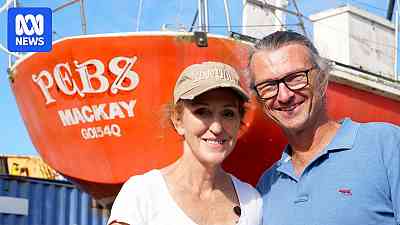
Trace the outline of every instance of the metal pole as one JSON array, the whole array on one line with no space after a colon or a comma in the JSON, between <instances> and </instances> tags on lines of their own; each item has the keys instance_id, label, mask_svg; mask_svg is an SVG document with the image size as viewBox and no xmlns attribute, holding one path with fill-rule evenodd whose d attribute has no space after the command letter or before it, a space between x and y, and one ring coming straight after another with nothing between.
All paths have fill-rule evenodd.
<instances>
[{"instance_id":1,"label":"metal pole","mask_svg":"<svg viewBox=\"0 0 400 225\"><path fill-rule=\"evenodd\" d=\"M198 25L200 30L203 31L204 31L203 28L204 30L203 23L203 17L204 17L202 5L203 5L202 0L198 0Z\"/></svg>"},{"instance_id":2,"label":"metal pole","mask_svg":"<svg viewBox=\"0 0 400 225\"><path fill-rule=\"evenodd\" d=\"M85 11L84 6L84 0L80 0L80 6L81 20L82 30L83 34L87 34L86 21Z\"/></svg>"},{"instance_id":3,"label":"metal pole","mask_svg":"<svg viewBox=\"0 0 400 225\"><path fill-rule=\"evenodd\" d=\"M189 32L192 32L193 28L195 25L196 21L198 18L199 10L197 9L193 20L192 23L191 28L190 26Z\"/></svg>"},{"instance_id":4,"label":"metal pole","mask_svg":"<svg viewBox=\"0 0 400 225\"><path fill-rule=\"evenodd\" d=\"M263 8L269 8L273 10L280 10L289 14L300 17L309 21L311 21L310 19L299 12L295 12L281 7L278 7L274 5L270 4L266 2L263 2L259 0L247 0L247 2L260 7Z\"/></svg>"},{"instance_id":5,"label":"metal pole","mask_svg":"<svg viewBox=\"0 0 400 225\"><path fill-rule=\"evenodd\" d=\"M142 10L143 0L140 0L139 2L139 6L137 18L136 31L137 33L139 30L140 21Z\"/></svg>"},{"instance_id":6,"label":"metal pole","mask_svg":"<svg viewBox=\"0 0 400 225\"><path fill-rule=\"evenodd\" d=\"M199 30L205 32L209 31L208 30L208 17L207 4L207 0L198 0L199 22L198 24L200 28Z\"/></svg>"},{"instance_id":7,"label":"metal pole","mask_svg":"<svg viewBox=\"0 0 400 225\"><path fill-rule=\"evenodd\" d=\"M12 65L12 55L10 54L8 54L8 69L10 69ZM14 0L13 4L14 8L17 6L17 0ZM9 8L7 5L7 10Z\"/></svg>"},{"instance_id":8,"label":"metal pole","mask_svg":"<svg viewBox=\"0 0 400 225\"><path fill-rule=\"evenodd\" d=\"M297 16L299 21L299 23L304 35L307 36L306 30L304 24L303 19L302 21L302 16ZM293 0L293 3L297 13L300 14L300 12L296 2L296 0Z\"/></svg>"},{"instance_id":9,"label":"metal pole","mask_svg":"<svg viewBox=\"0 0 400 225\"><path fill-rule=\"evenodd\" d=\"M204 8L205 24L205 31L208 32L209 30L208 15L208 0L203 0L204 2Z\"/></svg>"},{"instance_id":10,"label":"metal pole","mask_svg":"<svg viewBox=\"0 0 400 225\"><path fill-rule=\"evenodd\" d=\"M399 34L398 36L399 28L399 11L400 7L398 2L397 1L397 6L395 22L395 57L394 68L394 72L395 80L399 80L398 69L397 70L398 62L398 48Z\"/></svg>"},{"instance_id":11,"label":"metal pole","mask_svg":"<svg viewBox=\"0 0 400 225\"><path fill-rule=\"evenodd\" d=\"M224 4L225 12L226 19L228 30L228 32L231 32L231 25L230 20L229 7L227 1L228 0L224 0Z\"/></svg>"},{"instance_id":12,"label":"metal pole","mask_svg":"<svg viewBox=\"0 0 400 225\"><path fill-rule=\"evenodd\" d=\"M13 0L6 0L6 1L3 6L0 7L0 13L3 11L8 9L10 5L15 1Z\"/></svg>"},{"instance_id":13,"label":"metal pole","mask_svg":"<svg viewBox=\"0 0 400 225\"><path fill-rule=\"evenodd\" d=\"M68 2L64 4L63 4L52 10L53 14L54 13L66 7L68 7L68 6L78 2L80 2L80 0L73 0Z\"/></svg>"}]
</instances>

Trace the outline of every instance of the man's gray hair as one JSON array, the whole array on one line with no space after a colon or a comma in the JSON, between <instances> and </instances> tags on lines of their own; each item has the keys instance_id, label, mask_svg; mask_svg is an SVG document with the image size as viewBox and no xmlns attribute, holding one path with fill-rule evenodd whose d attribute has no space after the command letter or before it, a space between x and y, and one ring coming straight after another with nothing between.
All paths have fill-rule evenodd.
<instances>
[{"instance_id":1,"label":"man's gray hair","mask_svg":"<svg viewBox=\"0 0 400 225\"><path fill-rule=\"evenodd\" d=\"M290 31L276 31L260 40L256 43L250 54L249 59L249 65L250 85L252 87L254 87L254 78L252 74L250 66L253 57L255 53L261 50L275 50L287 45L292 44L300 44L309 49L310 56L313 64L315 64L320 70L319 76L316 80L315 84L320 90L317 91L317 93L323 96L325 93L331 67L330 61L320 56L318 51L312 42L306 37L296 32Z\"/></svg>"}]
</instances>

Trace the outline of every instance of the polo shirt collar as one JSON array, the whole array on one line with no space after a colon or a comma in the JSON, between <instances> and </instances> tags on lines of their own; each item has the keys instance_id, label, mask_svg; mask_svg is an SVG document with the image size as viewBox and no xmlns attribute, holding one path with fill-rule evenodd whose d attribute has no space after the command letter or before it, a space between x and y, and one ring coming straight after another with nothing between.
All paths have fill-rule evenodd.
<instances>
[{"instance_id":1,"label":"polo shirt collar","mask_svg":"<svg viewBox=\"0 0 400 225\"><path fill-rule=\"evenodd\" d=\"M322 156L331 152L336 152L344 150L351 150L354 144L359 126L360 124L352 121L350 118L346 118L338 122L341 124L341 125L332 141L326 146L324 150L317 155L316 159ZM291 149L291 145L286 145L281 158L278 162L278 171L286 173L293 170L293 167L291 161L291 154L290 156Z\"/></svg>"},{"instance_id":2,"label":"polo shirt collar","mask_svg":"<svg viewBox=\"0 0 400 225\"><path fill-rule=\"evenodd\" d=\"M336 151L341 150L348 150L352 149L353 146L356 139L358 129L360 125L359 123L353 122L350 118L346 118L338 122L341 124L341 125L332 141L331 141L325 149L324 152Z\"/></svg>"}]
</instances>

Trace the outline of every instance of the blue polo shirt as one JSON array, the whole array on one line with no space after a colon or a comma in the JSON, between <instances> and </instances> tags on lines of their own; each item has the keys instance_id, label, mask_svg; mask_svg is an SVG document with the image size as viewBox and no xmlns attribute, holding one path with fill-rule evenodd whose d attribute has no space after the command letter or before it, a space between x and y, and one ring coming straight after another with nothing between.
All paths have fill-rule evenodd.
<instances>
[{"instance_id":1,"label":"blue polo shirt","mask_svg":"<svg viewBox=\"0 0 400 225\"><path fill-rule=\"evenodd\" d=\"M357 123L344 118L337 133L329 145L308 164L300 176L296 176L291 161L290 146L286 147L281 159L262 175L257 186L263 198L263 225L377 225L400 225L400 127L385 123Z\"/></svg>"}]
</instances>

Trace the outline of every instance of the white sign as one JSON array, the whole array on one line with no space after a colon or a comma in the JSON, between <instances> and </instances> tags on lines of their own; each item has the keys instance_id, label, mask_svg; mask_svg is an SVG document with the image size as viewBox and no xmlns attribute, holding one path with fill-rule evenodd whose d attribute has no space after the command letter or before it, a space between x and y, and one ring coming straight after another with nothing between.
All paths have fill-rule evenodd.
<instances>
[{"instance_id":1,"label":"white sign","mask_svg":"<svg viewBox=\"0 0 400 225\"><path fill-rule=\"evenodd\" d=\"M21 215L28 215L28 207L29 203L28 199L23 198L9 197L0 196L0 213L14 214Z\"/></svg>"}]
</instances>

